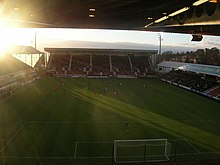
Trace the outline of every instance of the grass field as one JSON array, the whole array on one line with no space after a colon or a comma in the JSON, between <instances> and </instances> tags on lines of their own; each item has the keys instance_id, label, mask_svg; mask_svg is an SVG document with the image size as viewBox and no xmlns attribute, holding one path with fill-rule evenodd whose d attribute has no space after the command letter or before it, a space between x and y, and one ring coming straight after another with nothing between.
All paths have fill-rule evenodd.
<instances>
[{"instance_id":1,"label":"grass field","mask_svg":"<svg viewBox=\"0 0 220 165\"><path fill-rule=\"evenodd\" d=\"M21 165L34 165L38 161L42 164L112 164L113 145L114 140L127 139L162 139L166 138L172 144L170 161L186 160L195 159L220 158L220 104L211 100L172 86L155 79L78 79L56 78L43 78L18 90L11 96L0 103L0 164ZM130 124L126 128L126 119Z\"/></svg>"}]
</instances>

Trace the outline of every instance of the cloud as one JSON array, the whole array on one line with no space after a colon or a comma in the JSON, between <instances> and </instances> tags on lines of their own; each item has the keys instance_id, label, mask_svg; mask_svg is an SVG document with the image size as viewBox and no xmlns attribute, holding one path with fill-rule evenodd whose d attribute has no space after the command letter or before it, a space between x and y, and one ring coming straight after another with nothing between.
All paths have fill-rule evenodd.
<instances>
[{"instance_id":1,"label":"cloud","mask_svg":"<svg viewBox=\"0 0 220 165\"><path fill-rule=\"evenodd\" d=\"M220 46L220 44L219 44L215 42L206 42L204 43L205 47L215 47L219 48Z\"/></svg>"}]
</instances>

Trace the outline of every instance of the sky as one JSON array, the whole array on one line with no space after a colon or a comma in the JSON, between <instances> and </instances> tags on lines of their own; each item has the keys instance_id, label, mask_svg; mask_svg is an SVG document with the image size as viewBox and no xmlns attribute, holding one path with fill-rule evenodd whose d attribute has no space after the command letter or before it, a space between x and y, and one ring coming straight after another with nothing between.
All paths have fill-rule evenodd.
<instances>
[{"instance_id":1,"label":"sky","mask_svg":"<svg viewBox=\"0 0 220 165\"><path fill-rule=\"evenodd\" d=\"M193 51L197 49L200 49L216 47L220 49L220 37L216 36L205 36L201 42L191 42L192 35L186 34L160 33L153 32L137 31L109 30L80 29L56 29L58 28L50 29L21 29L8 29L0 28L0 52L10 45L19 45L34 46L35 36L36 31L37 49L43 52L45 47L57 47L80 48L97 48L130 49L153 50L158 50L159 46L159 35L163 36L162 37L162 52L167 51L181 52L184 51Z\"/></svg>"}]
</instances>

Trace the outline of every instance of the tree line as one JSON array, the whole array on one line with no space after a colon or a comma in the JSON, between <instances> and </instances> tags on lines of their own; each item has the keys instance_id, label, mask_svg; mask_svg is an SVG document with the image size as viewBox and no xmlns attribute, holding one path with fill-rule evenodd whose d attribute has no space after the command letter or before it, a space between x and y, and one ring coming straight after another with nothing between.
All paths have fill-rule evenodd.
<instances>
[{"instance_id":1,"label":"tree line","mask_svg":"<svg viewBox=\"0 0 220 165\"><path fill-rule=\"evenodd\" d=\"M207 48L203 49L198 49L195 51L177 52L176 53L169 51L162 53L162 54L159 59L161 61L174 61L178 62L193 63L199 64L214 65L219 65L220 67L220 51L218 48L214 47L210 49Z\"/></svg>"}]
</instances>

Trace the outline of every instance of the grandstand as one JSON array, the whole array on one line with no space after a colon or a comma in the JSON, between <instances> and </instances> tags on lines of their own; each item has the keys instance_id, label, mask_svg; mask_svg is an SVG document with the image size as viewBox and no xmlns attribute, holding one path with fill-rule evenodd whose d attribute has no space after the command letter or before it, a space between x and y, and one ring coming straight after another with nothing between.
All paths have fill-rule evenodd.
<instances>
[{"instance_id":1,"label":"grandstand","mask_svg":"<svg viewBox=\"0 0 220 165\"><path fill-rule=\"evenodd\" d=\"M154 73L153 78L147 75L152 74L151 55L155 55L156 51L148 51L104 49L82 49L46 48L46 56L49 52L49 57L41 56L33 69L12 56L5 56L1 62L5 69L1 77L0 127L2 131L0 147L0 163L17 164L62 164L91 165L130 164L171 164L175 162L189 164L198 164L206 162L210 164L219 164L220 151L219 130L219 115L220 103L194 94L199 94L219 100L219 79L217 75L219 70L219 66L214 66L172 62L168 61L158 64L158 73ZM123 79L125 78L136 77L136 79ZM183 89L193 91L191 93ZM47 67L42 68L45 63Z\"/></svg>"},{"instance_id":2,"label":"grandstand","mask_svg":"<svg viewBox=\"0 0 220 165\"><path fill-rule=\"evenodd\" d=\"M0 67L1 65L0 72L0 76L2 76L16 72L24 70L27 70L31 68L31 67L24 63L18 60L12 56L10 55L5 55L0 61Z\"/></svg>"},{"instance_id":3,"label":"grandstand","mask_svg":"<svg viewBox=\"0 0 220 165\"><path fill-rule=\"evenodd\" d=\"M48 68L53 71L58 75L72 75L77 76L75 75L83 76L87 75L88 76L125 76L132 77L130 76L142 77L148 75L153 69L150 64L152 62L150 57L154 55L158 52L155 50L137 50L115 49L94 49L64 48L45 48L45 51L50 54L49 57Z\"/></svg>"},{"instance_id":4,"label":"grandstand","mask_svg":"<svg viewBox=\"0 0 220 165\"><path fill-rule=\"evenodd\" d=\"M30 66L26 63L18 59L17 55L19 54L38 53L40 52L31 47L19 46L18 45L15 49L11 49L14 51L9 52L12 54L7 54L3 55L0 59L0 100L1 100L7 97L13 93L15 89L16 89L28 83L33 81L36 77L33 77L36 75L31 66Z\"/></svg>"},{"instance_id":5,"label":"grandstand","mask_svg":"<svg viewBox=\"0 0 220 165\"><path fill-rule=\"evenodd\" d=\"M220 92L219 90L220 86L219 82L220 72L220 67L218 66L204 65L198 64L184 63L178 62L164 61L158 64L158 71L161 73L165 73L160 76L160 78L164 81L175 85L183 88L209 97L218 100L220 100Z\"/></svg>"},{"instance_id":6,"label":"grandstand","mask_svg":"<svg viewBox=\"0 0 220 165\"><path fill-rule=\"evenodd\" d=\"M31 47L26 47L27 49L19 49L0 60L0 165L119 165L147 165L220 165L220 126L219 79L220 67L216 66L182 63L176 63L169 61L161 62L156 70L157 57L161 50L88 49L70 48L45 48L44 54ZM18 27L51 28L77 28L127 30L181 33L191 34L194 41L200 41L204 35L220 35L220 0L156 0L152 1L142 0L86 0L82 1L70 0L33 0L29 1L25 0L8 0L1 2L1 12L0 25L6 25ZM23 57L31 58L28 66L21 62ZM33 60L33 56L37 57L36 64ZM214 101L200 95L216 99ZM36 46L36 32L35 34L35 48ZM160 35L160 48L162 39Z\"/></svg>"},{"instance_id":7,"label":"grandstand","mask_svg":"<svg viewBox=\"0 0 220 165\"><path fill-rule=\"evenodd\" d=\"M110 63L111 57L107 55L92 55L92 66L91 70L92 69L91 71L95 74L94 75L106 76L109 75L111 70L110 65Z\"/></svg>"},{"instance_id":8,"label":"grandstand","mask_svg":"<svg viewBox=\"0 0 220 165\"><path fill-rule=\"evenodd\" d=\"M43 53L36 49L30 46L24 46L18 45L16 46L11 46L9 50L8 49L8 54L13 55L13 57L17 58L17 59L26 64L30 66L30 67L34 67L38 61L38 64L41 63L42 63L42 57L43 57L42 55ZM41 57L41 62L39 60Z\"/></svg>"},{"instance_id":9,"label":"grandstand","mask_svg":"<svg viewBox=\"0 0 220 165\"><path fill-rule=\"evenodd\" d=\"M207 71L209 66L197 65L193 67L186 63L161 62L158 66L159 70L165 72L159 78L174 85L169 84L152 77L144 78L126 79L117 75L122 74L139 74L148 73L150 69L149 63L150 55L143 55L146 51L135 52L138 55L129 55L136 51L126 50L127 54L123 50L65 49L44 49L51 53L47 63L47 69L42 72L56 71L55 75L42 74L40 79L36 79L38 72L20 69L24 76L8 77L18 84L14 88L10 88L8 93L2 92L0 107L0 131L2 129L0 155L0 163L19 164L60 164L93 165L128 164L156 163L160 165L176 162L196 164L206 162L212 164L219 163L220 150L219 141L219 114L220 104L204 97L199 96L174 86L197 92L212 95L217 99L218 81L215 76L207 75L184 71L176 68L195 68ZM35 68L41 69L38 65L43 65L45 57L41 57ZM113 78L107 78L115 72L117 76ZM9 56L19 63L22 63L13 57ZM218 70L217 66L210 66ZM65 78L67 77L79 77L77 78Z\"/></svg>"}]
</instances>

